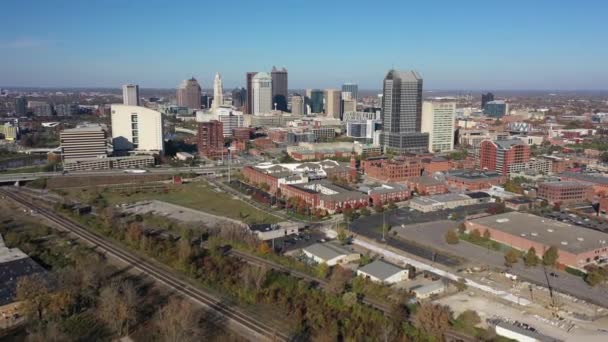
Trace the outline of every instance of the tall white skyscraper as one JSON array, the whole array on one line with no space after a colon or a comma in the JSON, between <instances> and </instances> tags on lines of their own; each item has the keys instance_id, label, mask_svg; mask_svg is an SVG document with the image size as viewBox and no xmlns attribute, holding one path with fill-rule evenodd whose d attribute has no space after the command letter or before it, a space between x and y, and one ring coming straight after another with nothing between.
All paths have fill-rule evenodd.
<instances>
[{"instance_id":1,"label":"tall white skyscraper","mask_svg":"<svg viewBox=\"0 0 608 342\"><path fill-rule=\"evenodd\" d=\"M214 110L218 108L223 105L224 101L223 100L223 86L221 77L220 73L216 73L214 81L214 96L213 100L212 107Z\"/></svg>"},{"instance_id":2,"label":"tall white skyscraper","mask_svg":"<svg viewBox=\"0 0 608 342\"><path fill-rule=\"evenodd\" d=\"M138 85L132 84L126 84L128 85L123 85L123 104L126 105L135 106L139 106L139 89Z\"/></svg>"},{"instance_id":3,"label":"tall white skyscraper","mask_svg":"<svg viewBox=\"0 0 608 342\"><path fill-rule=\"evenodd\" d=\"M253 113L251 114L257 115L261 114L268 113L273 109L272 104L272 80L271 75L265 72L259 72L254 76L252 80L253 96Z\"/></svg>"},{"instance_id":4,"label":"tall white skyscraper","mask_svg":"<svg viewBox=\"0 0 608 342\"><path fill-rule=\"evenodd\" d=\"M453 150L454 146L454 127L456 107L456 103L452 102L432 101L423 101L421 131L429 134L429 141L428 150L431 152L440 152Z\"/></svg>"}]
</instances>

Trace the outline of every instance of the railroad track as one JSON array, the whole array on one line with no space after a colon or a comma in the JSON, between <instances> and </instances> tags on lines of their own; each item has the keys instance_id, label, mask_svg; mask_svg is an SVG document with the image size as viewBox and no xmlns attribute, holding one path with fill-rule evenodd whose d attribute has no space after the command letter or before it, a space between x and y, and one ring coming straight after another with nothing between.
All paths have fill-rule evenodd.
<instances>
[{"instance_id":1,"label":"railroad track","mask_svg":"<svg viewBox=\"0 0 608 342\"><path fill-rule=\"evenodd\" d=\"M109 254L141 271L156 280L175 290L184 296L194 300L245 328L253 334L247 338L254 340L264 339L289 341L289 336L235 308L225 304L213 296L193 286L162 267L122 249L109 242L103 237L67 219L62 217L47 209L33 203L32 199L0 188L0 193L27 208L37 211L39 215L43 217L91 244L97 246Z\"/></svg>"}]
</instances>

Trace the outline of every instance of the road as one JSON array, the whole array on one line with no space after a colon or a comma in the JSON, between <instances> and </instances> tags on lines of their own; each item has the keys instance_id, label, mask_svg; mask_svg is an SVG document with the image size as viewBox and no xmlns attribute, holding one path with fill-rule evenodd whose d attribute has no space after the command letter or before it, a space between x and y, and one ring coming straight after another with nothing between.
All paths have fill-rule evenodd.
<instances>
[{"instance_id":1,"label":"road","mask_svg":"<svg viewBox=\"0 0 608 342\"><path fill-rule=\"evenodd\" d=\"M250 335L244 337L253 340L273 340L278 339L287 341L290 337L252 316L232 306L227 305L214 296L196 287L189 282L176 275L174 271L165 266L147 259L142 258L115 244L104 237L56 214L52 211L33 203L32 199L13 190L0 189L1 194L27 208L36 211L39 215L72 234L90 244L98 247L114 258L129 265L147 275L156 281L173 289L183 296L208 308L227 318L227 319L248 331Z\"/></svg>"}]
</instances>

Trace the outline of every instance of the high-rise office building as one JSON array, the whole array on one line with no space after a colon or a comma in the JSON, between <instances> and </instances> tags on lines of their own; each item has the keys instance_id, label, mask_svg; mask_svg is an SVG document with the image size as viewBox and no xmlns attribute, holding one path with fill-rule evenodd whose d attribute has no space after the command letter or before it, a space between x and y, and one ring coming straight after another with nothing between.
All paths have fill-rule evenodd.
<instances>
[{"instance_id":1,"label":"high-rise office building","mask_svg":"<svg viewBox=\"0 0 608 342\"><path fill-rule=\"evenodd\" d=\"M249 114L253 114L253 77L258 73L256 72L247 72L246 75L247 98L246 103L246 113Z\"/></svg>"},{"instance_id":2,"label":"high-rise office building","mask_svg":"<svg viewBox=\"0 0 608 342\"><path fill-rule=\"evenodd\" d=\"M232 92L232 105L238 109L243 110L246 105L247 101L247 92L245 88L240 88L240 90L237 86Z\"/></svg>"},{"instance_id":3,"label":"high-rise office building","mask_svg":"<svg viewBox=\"0 0 608 342\"><path fill-rule=\"evenodd\" d=\"M253 98L253 114L255 115L269 113L273 109L272 102L272 80L271 75L265 72L260 72L255 75L252 80Z\"/></svg>"},{"instance_id":4,"label":"high-rise office building","mask_svg":"<svg viewBox=\"0 0 608 342\"><path fill-rule=\"evenodd\" d=\"M326 99L325 110L326 116L339 119L341 115L341 91L334 89L326 89L325 92L325 101Z\"/></svg>"},{"instance_id":5,"label":"high-rise office building","mask_svg":"<svg viewBox=\"0 0 608 342\"><path fill-rule=\"evenodd\" d=\"M191 79L185 80L181 83L177 90L177 105L183 107L189 108L191 110L197 110L201 109L201 87L197 80L193 76Z\"/></svg>"},{"instance_id":6,"label":"high-rise office building","mask_svg":"<svg viewBox=\"0 0 608 342\"><path fill-rule=\"evenodd\" d=\"M382 119L383 129L381 136L381 140L385 150L390 150L398 153L415 152L425 152L428 147L428 133L421 133L422 101L422 93L423 81L420 75L414 71L404 71L390 70L385 77L383 84L382 109L381 115Z\"/></svg>"},{"instance_id":7,"label":"high-rise office building","mask_svg":"<svg viewBox=\"0 0 608 342\"><path fill-rule=\"evenodd\" d=\"M140 105L139 100L139 86L134 84L126 84L128 85L123 85L122 89L123 91L123 104L126 105L134 106L138 106Z\"/></svg>"},{"instance_id":8,"label":"high-rise office building","mask_svg":"<svg viewBox=\"0 0 608 342\"><path fill-rule=\"evenodd\" d=\"M354 83L344 83L342 86L342 92L350 92L352 97L351 99L354 99L356 102L358 99L358 85Z\"/></svg>"},{"instance_id":9,"label":"high-rise office building","mask_svg":"<svg viewBox=\"0 0 608 342\"><path fill-rule=\"evenodd\" d=\"M163 152L163 126L162 113L145 107L138 106L116 105L111 105L111 118L113 145L115 151L124 151L133 150L151 152Z\"/></svg>"},{"instance_id":10,"label":"high-rise office building","mask_svg":"<svg viewBox=\"0 0 608 342\"><path fill-rule=\"evenodd\" d=\"M58 104L54 106L55 112L57 116L70 116L78 114L79 110L79 106L75 103L70 103L72 104Z\"/></svg>"},{"instance_id":11,"label":"high-rise office building","mask_svg":"<svg viewBox=\"0 0 608 342\"><path fill-rule=\"evenodd\" d=\"M273 66L271 73L272 83L272 93L273 109L276 105L276 109L286 112L287 110L288 88L288 72L284 67L280 70Z\"/></svg>"},{"instance_id":12,"label":"high-rise office building","mask_svg":"<svg viewBox=\"0 0 608 342\"><path fill-rule=\"evenodd\" d=\"M215 76L214 83L214 94L212 106L213 110L218 108L224 104L223 97L223 86L221 76L218 71Z\"/></svg>"},{"instance_id":13,"label":"high-rise office building","mask_svg":"<svg viewBox=\"0 0 608 342\"><path fill-rule=\"evenodd\" d=\"M90 158L102 158L107 157L107 143L105 131L98 125L91 125L89 126L84 126L71 129L66 129L60 132L60 145L62 153L63 160Z\"/></svg>"},{"instance_id":14,"label":"high-rise office building","mask_svg":"<svg viewBox=\"0 0 608 342\"><path fill-rule=\"evenodd\" d=\"M483 94L482 92L481 99L481 109L483 110L488 102L494 101L494 94L490 92Z\"/></svg>"},{"instance_id":15,"label":"high-rise office building","mask_svg":"<svg viewBox=\"0 0 608 342\"><path fill-rule=\"evenodd\" d=\"M428 150L431 152L440 152L453 150L454 146L454 127L456 107L456 103L452 102L434 101L423 101L422 117L421 132L429 134L429 139Z\"/></svg>"},{"instance_id":16,"label":"high-rise office building","mask_svg":"<svg viewBox=\"0 0 608 342\"><path fill-rule=\"evenodd\" d=\"M295 94L291 96L291 113L297 115L303 115L305 114L304 101L303 97L299 94Z\"/></svg>"},{"instance_id":17,"label":"high-rise office building","mask_svg":"<svg viewBox=\"0 0 608 342\"><path fill-rule=\"evenodd\" d=\"M15 112L17 116L23 116L27 114L27 106L28 102L26 98L24 97L17 97L15 100Z\"/></svg>"},{"instance_id":18,"label":"high-rise office building","mask_svg":"<svg viewBox=\"0 0 608 342\"><path fill-rule=\"evenodd\" d=\"M44 101L28 101L28 109L36 116L52 116L53 114L53 107L48 103Z\"/></svg>"},{"instance_id":19,"label":"high-rise office building","mask_svg":"<svg viewBox=\"0 0 608 342\"><path fill-rule=\"evenodd\" d=\"M311 90L310 91L310 103L311 113L320 114L318 113L323 113L324 105L324 94L323 90L315 89Z\"/></svg>"},{"instance_id":20,"label":"high-rise office building","mask_svg":"<svg viewBox=\"0 0 608 342\"><path fill-rule=\"evenodd\" d=\"M496 101L490 101L485 104L483 111L484 115L486 115L493 118L500 118L508 114L508 104L504 101L498 100L494 100Z\"/></svg>"}]
</instances>

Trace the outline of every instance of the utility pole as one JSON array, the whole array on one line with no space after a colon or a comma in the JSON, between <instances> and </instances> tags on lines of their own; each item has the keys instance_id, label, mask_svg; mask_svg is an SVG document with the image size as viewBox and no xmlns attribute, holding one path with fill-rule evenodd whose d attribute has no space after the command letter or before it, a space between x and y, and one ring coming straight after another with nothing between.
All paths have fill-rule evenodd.
<instances>
[{"instance_id":1,"label":"utility pole","mask_svg":"<svg viewBox=\"0 0 608 342\"><path fill-rule=\"evenodd\" d=\"M385 220L385 213L383 210L383 216L382 233L382 241L385 242L386 242L385 235L385 229L386 225Z\"/></svg>"}]
</instances>

